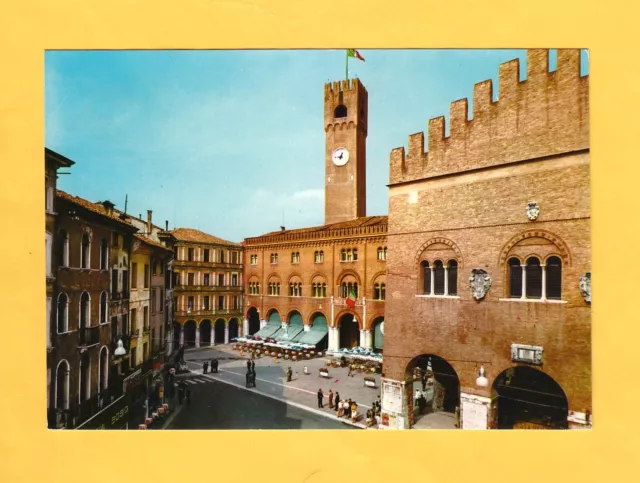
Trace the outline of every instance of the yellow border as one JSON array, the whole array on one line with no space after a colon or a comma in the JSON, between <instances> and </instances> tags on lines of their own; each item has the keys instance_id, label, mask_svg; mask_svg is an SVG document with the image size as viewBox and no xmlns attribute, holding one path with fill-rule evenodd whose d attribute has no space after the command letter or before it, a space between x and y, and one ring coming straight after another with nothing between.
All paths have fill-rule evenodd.
<instances>
[{"instance_id":1,"label":"yellow border","mask_svg":"<svg viewBox=\"0 0 640 483\"><path fill-rule=\"evenodd\" d=\"M532 1L496 0L487 3L466 1L346 1L210 0L154 1L22 0L3 3L0 19L0 140L2 215L2 264L0 424L0 481L191 481L200 476L217 481L389 481L509 481L531 479L542 481L632 481L637 458L631 449L637 437L637 404L638 310L629 303L637 298L636 266L639 161L629 145L638 140L637 35L638 1ZM380 432L348 431L338 434L326 432L63 432L46 432L45 389L43 238L43 81L44 49L343 47L394 47L578 47L591 49L591 99L593 234L594 431L586 432Z\"/></svg>"}]
</instances>

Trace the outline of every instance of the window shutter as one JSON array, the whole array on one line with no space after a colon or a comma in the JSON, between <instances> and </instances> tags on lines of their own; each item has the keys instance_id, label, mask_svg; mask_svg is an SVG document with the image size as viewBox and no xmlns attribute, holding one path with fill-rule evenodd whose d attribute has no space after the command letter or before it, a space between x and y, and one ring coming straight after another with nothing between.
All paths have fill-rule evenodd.
<instances>
[{"instance_id":1,"label":"window shutter","mask_svg":"<svg viewBox=\"0 0 640 483\"><path fill-rule=\"evenodd\" d=\"M539 263L538 259L527 261L526 274L526 296L529 298L541 298L542 294L542 268Z\"/></svg>"},{"instance_id":2,"label":"window shutter","mask_svg":"<svg viewBox=\"0 0 640 483\"><path fill-rule=\"evenodd\" d=\"M548 260L546 268L546 297L549 299L561 299L561 285L562 281L561 272L561 266L560 259L553 257Z\"/></svg>"},{"instance_id":3,"label":"window shutter","mask_svg":"<svg viewBox=\"0 0 640 483\"><path fill-rule=\"evenodd\" d=\"M519 260L515 259L511 259L509 262L509 296L512 298L520 298L522 295L522 268Z\"/></svg>"},{"instance_id":4,"label":"window shutter","mask_svg":"<svg viewBox=\"0 0 640 483\"><path fill-rule=\"evenodd\" d=\"M457 262L453 261L449 262L448 275L448 295L457 295Z\"/></svg>"},{"instance_id":5,"label":"window shutter","mask_svg":"<svg viewBox=\"0 0 640 483\"><path fill-rule=\"evenodd\" d=\"M434 295L444 295L444 268L443 263L439 261L435 263L434 287Z\"/></svg>"}]
</instances>

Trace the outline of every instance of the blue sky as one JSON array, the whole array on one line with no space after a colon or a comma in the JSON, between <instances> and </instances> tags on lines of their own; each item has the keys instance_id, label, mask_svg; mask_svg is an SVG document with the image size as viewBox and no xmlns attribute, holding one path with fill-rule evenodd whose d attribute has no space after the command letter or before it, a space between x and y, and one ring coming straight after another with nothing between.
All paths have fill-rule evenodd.
<instances>
[{"instance_id":1,"label":"blue sky","mask_svg":"<svg viewBox=\"0 0 640 483\"><path fill-rule=\"evenodd\" d=\"M324 165L323 84L345 78L345 50L268 50L264 51L50 51L45 54L45 145L77 162L68 175L59 177L59 188L92 201L112 200L120 210L128 194L128 212L137 216L152 208L154 223L162 227L167 219L170 227L191 227L234 241L279 229L283 219L287 228L321 225L324 221ZM442 115L448 116L450 102L467 96L471 107L473 84L491 78L496 99L498 64L520 57L521 79L526 78L526 52L522 50L358 50L367 62L350 59L350 77L359 77L369 92L369 131L367 143L367 215L387 215L389 156L391 149L407 144L408 134L426 130L428 119ZM582 52L582 74L587 74L587 54ZM555 69L556 51L550 51L550 68Z\"/></svg>"}]
</instances>

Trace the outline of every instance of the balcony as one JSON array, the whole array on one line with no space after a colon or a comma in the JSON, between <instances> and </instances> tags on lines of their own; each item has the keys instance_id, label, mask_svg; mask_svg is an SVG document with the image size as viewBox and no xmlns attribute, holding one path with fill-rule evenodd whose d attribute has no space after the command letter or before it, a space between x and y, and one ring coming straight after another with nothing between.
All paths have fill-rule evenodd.
<instances>
[{"instance_id":1,"label":"balcony","mask_svg":"<svg viewBox=\"0 0 640 483\"><path fill-rule=\"evenodd\" d=\"M78 329L78 347L87 348L96 345L100 343L100 326L92 326L94 327L82 328Z\"/></svg>"},{"instance_id":2,"label":"balcony","mask_svg":"<svg viewBox=\"0 0 640 483\"><path fill-rule=\"evenodd\" d=\"M145 335L149 334L151 330L150 325L149 327L148 325L143 328L143 334Z\"/></svg>"}]
</instances>

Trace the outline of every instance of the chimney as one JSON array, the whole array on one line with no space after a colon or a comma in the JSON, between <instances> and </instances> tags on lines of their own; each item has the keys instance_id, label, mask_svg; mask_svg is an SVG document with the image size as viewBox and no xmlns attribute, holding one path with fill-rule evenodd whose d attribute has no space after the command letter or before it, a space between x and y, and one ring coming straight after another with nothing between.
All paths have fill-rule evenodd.
<instances>
[{"instance_id":1,"label":"chimney","mask_svg":"<svg viewBox=\"0 0 640 483\"><path fill-rule=\"evenodd\" d=\"M165 231L169 231L168 228L168 220L165 220Z\"/></svg>"},{"instance_id":2,"label":"chimney","mask_svg":"<svg viewBox=\"0 0 640 483\"><path fill-rule=\"evenodd\" d=\"M281 231L285 231L286 229L284 225L281 225L281 227L280 225Z\"/></svg>"},{"instance_id":3,"label":"chimney","mask_svg":"<svg viewBox=\"0 0 640 483\"><path fill-rule=\"evenodd\" d=\"M151 234L152 230L152 210L147 210L147 233L150 234Z\"/></svg>"},{"instance_id":4,"label":"chimney","mask_svg":"<svg viewBox=\"0 0 640 483\"><path fill-rule=\"evenodd\" d=\"M102 202L102 204L103 206L108 215L111 216L113 215L113 210L115 205L111 202L107 200L106 200Z\"/></svg>"}]
</instances>

